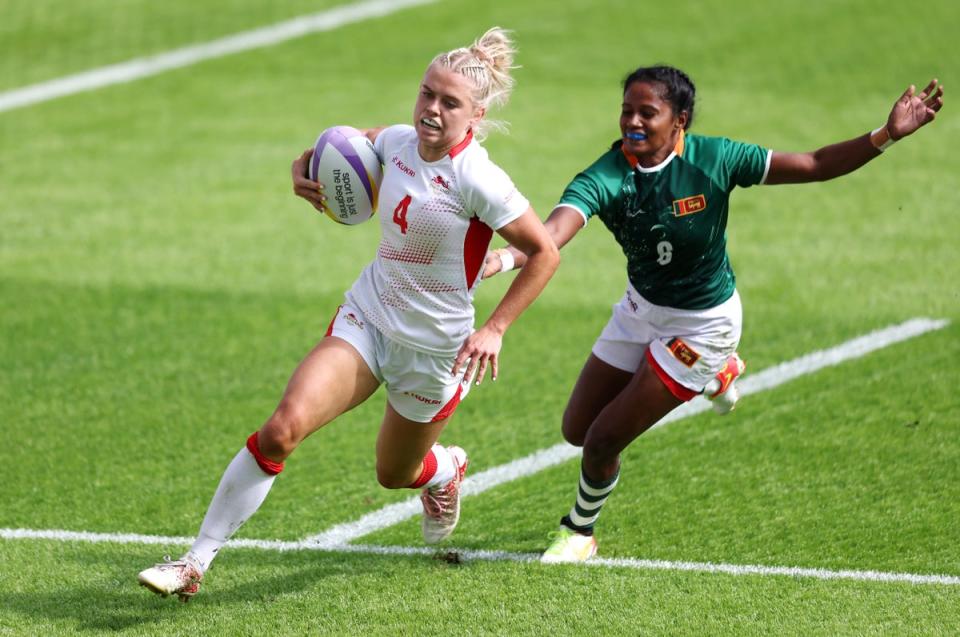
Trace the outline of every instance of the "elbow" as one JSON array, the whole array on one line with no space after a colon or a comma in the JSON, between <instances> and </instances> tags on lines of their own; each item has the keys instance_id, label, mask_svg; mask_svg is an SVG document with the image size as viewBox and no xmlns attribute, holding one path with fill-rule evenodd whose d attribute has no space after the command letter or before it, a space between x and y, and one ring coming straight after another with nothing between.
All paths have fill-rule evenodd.
<instances>
[{"instance_id":1,"label":"elbow","mask_svg":"<svg viewBox=\"0 0 960 637\"><path fill-rule=\"evenodd\" d=\"M550 273L555 272L559 265L561 260L560 251L555 242L551 240L543 247L543 257L546 265L550 268Z\"/></svg>"},{"instance_id":2,"label":"elbow","mask_svg":"<svg viewBox=\"0 0 960 637\"><path fill-rule=\"evenodd\" d=\"M819 152L814 154L813 161L809 169L808 178L808 182L822 182L830 180L849 172L848 167L842 162L838 162L835 157L831 157L825 153Z\"/></svg>"},{"instance_id":3,"label":"elbow","mask_svg":"<svg viewBox=\"0 0 960 637\"><path fill-rule=\"evenodd\" d=\"M554 242L551 240L539 244L530 251L525 253L527 258L523 267L531 266L540 272L545 272L548 277L553 275L560 263L560 251Z\"/></svg>"},{"instance_id":4,"label":"elbow","mask_svg":"<svg viewBox=\"0 0 960 637\"><path fill-rule=\"evenodd\" d=\"M830 180L836 177L838 175L828 170L821 166L818 166L812 173L810 181L813 182L822 182Z\"/></svg>"}]
</instances>

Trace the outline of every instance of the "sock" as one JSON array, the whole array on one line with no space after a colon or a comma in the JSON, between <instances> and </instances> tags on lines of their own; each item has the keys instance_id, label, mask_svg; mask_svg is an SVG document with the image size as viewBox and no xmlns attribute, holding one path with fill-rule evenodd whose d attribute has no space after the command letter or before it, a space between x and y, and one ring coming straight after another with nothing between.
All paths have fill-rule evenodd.
<instances>
[{"instance_id":1,"label":"sock","mask_svg":"<svg viewBox=\"0 0 960 637\"><path fill-rule=\"evenodd\" d=\"M196 562L202 571L206 571L219 550L241 525L258 510L268 494L276 476L265 473L248 449L244 448L238 452L225 471L201 525L199 534L188 554L188 558Z\"/></svg>"},{"instance_id":2,"label":"sock","mask_svg":"<svg viewBox=\"0 0 960 637\"><path fill-rule=\"evenodd\" d=\"M447 483L453 478L457 469L455 461L446 448L435 443L423 461L423 468L420 475L416 481L410 485L410 488L427 488Z\"/></svg>"},{"instance_id":3,"label":"sock","mask_svg":"<svg viewBox=\"0 0 960 637\"><path fill-rule=\"evenodd\" d=\"M615 475L608 480L600 482L590 479L581 467L580 479L576 503L567 516L561 519L561 524L583 535L593 535L593 527L599 517L601 509L618 482L619 476L619 468Z\"/></svg>"}]
</instances>

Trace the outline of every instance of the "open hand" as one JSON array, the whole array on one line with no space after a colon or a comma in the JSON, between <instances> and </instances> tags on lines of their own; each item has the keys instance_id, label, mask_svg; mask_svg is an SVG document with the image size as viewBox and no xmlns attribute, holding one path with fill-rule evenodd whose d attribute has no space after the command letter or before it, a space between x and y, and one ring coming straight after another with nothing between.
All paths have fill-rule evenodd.
<instances>
[{"instance_id":1,"label":"open hand","mask_svg":"<svg viewBox=\"0 0 960 637\"><path fill-rule=\"evenodd\" d=\"M451 372L455 377L463 365L467 365L464 379L471 379L476 371L475 384L480 386L489 365L491 369L491 376L493 380L497 380L498 370L498 357L502 344L502 335L495 330L485 325L475 332L465 341L457 355Z\"/></svg>"},{"instance_id":2,"label":"open hand","mask_svg":"<svg viewBox=\"0 0 960 637\"><path fill-rule=\"evenodd\" d=\"M911 85L895 103L887 120L887 129L891 139L898 140L914 132L934 119L936 114L943 105L943 87L935 77L919 94L915 94L915 86Z\"/></svg>"}]
</instances>

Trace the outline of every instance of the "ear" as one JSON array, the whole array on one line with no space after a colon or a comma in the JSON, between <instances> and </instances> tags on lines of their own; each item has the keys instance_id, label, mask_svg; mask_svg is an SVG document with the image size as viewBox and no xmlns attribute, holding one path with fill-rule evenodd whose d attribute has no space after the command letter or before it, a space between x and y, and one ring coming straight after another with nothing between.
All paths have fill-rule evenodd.
<instances>
[{"instance_id":1,"label":"ear","mask_svg":"<svg viewBox=\"0 0 960 637\"><path fill-rule=\"evenodd\" d=\"M471 119L471 127L477 123L484 118L486 109L482 107L477 107L474 112L474 115Z\"/></svg>"},{"instance_id":2,"label":"ear","mask_svg":"<svg viewBox=\"0 0 960 637\"><path fill-rule=\"evenodd\" d=\"M685 129L688 121L688 112L684 110L675 118L674 125L674 129L681 130Z\"/></svg>"}]
</instances>

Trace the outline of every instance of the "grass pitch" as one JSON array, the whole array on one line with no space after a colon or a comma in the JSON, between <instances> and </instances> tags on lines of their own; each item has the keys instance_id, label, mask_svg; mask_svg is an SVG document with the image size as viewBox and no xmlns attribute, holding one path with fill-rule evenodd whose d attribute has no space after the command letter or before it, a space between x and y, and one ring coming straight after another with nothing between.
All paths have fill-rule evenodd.
<instances>
[{"instance_id":1,"label":"grass pitch","mask_svg":"<svg viewBox=\"0 0 960 637\"><path fill-rule=\"evenodd\" d=\"M694 131L756 142L780 150L807 150L878 127L903 88L937 75L947 85L946 106L937 121L850 177L823 184L743 190L733 196L728 242L746 312L742 352L750 373L916 316L949 319L949 327L747 398L731 418L699 415L644 435L625 453L623 479L597 527L603 557L960 576L960 400L956 395L960 353L960 261L956 257L960 128L952 100L960 49L942 30L960 19L956 4L842 1L779 5L744 0L643 4L625 1L564 3L448 0L265 48L0 114L0 431L3 435L0 528L192 536L228 459L271 412L293 367L321 335L344 290L374 253L377 226L337 227L290 194L288 164L326 125L406 123L424 65L436 52L464 44L496 23L514 30L520 47L517 90L502 117L512 123L512 135L491 137L486 147L545 217L568 180L616 138L620 78L637 65L666 61L687 70L699 87ZM472 561L457 565L425 557L234 549L219 557L197 598L188 607L154 597L135 586L135 573L180 546L0 539L0 634L421 634L424 629L475 634L955 634L960 631L960 587L598 567L546 567L526 562ZM548 290L506 336L501 380L473 392L442 439L469 449L474 473L559 443L559 418L577 373L624 285L623 259L599 222L563 250L564 263ZM75 6L11 0L0 28L0 91L219 37L330 7L333 2L88 2ZM411 496L376 486L373 445L383 406L379 395L304 443L241 538L297 540ZM535 553L572 502L578 462L571 461L468 499L450 548ZM416 520L361 538L366 545L420 546ZM477 292L478 317L485 317L510 281L491 279Z\"/></svg>"}]
</instances>

